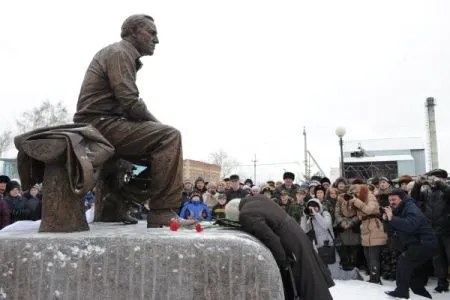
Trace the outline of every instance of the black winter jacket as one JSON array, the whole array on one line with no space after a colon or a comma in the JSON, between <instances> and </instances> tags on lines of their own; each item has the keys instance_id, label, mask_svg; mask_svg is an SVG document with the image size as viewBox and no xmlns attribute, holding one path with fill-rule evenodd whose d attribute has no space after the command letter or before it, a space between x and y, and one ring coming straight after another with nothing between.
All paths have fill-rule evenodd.
<instances>
[{"instance_id":1,"label":"black winter jacket","mask_svg":"<svg viewBox=\"0 0 450 300\"><path fill-rule=\"evenodd\" d=\"M410 245L421 244L430 249L430 251L434 251L438 248L437 238L426 218L417 206L412 198L407 198L400 203L400 204L397 208L393 210L393 216L391 221L387 221L388 234L394 238L394 244L399 252L406 250Z\"/></svg>"}]
</instances>

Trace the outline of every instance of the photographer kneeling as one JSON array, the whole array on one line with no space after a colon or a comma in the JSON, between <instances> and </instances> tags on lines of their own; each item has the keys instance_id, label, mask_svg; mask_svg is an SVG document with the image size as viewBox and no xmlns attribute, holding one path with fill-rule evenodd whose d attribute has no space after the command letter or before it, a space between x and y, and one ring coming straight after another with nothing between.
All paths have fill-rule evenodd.
<instances>
[{"instance_id":1,"label":"photographer kneeling","mask_svg":"<svg viewBox=\"0 0 450 300\"><path fill-rule=\"evenodd\" d=\"M396 281L397 288L393 291L386 292L389 296L405 299L409 299L409 286L414 293L431 299L432 297L425 288L427 281L426 262L437 253L437 239L432 230L426 218L416 205L413 199L407 196L403 190L399 189L395 189L389 193L389 200L390 206L384 208L383 220L387 223L388 234L394 239L394 244L397 250L401 253L397 260Z\"/></svg>"}]
</instances>

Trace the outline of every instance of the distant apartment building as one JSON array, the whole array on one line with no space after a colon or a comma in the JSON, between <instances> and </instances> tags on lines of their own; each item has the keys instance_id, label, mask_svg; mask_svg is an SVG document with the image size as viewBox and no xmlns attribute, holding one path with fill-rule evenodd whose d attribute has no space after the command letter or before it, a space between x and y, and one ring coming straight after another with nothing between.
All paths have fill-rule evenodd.
<instances>
[{"instance_id":1,"label":"distant apartment building","mask_svg":"<svg viewBox=\"0 0 450 300\"><path fill-rule=\"evenodd\" d=\"M203 177L206 182L218 182L221 178L221 166L219 165L204 162L200 161L185 159L183 162L184 171L183 169L184 175L183 173L184 180L190 180L194 181L197 177Z\"/></svg>"}]
</instances>

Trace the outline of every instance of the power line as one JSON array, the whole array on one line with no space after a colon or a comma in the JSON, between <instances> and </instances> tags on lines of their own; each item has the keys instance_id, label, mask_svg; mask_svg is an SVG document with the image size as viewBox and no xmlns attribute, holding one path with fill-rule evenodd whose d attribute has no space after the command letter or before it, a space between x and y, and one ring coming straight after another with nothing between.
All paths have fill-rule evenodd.
<instances>
[{"instance_id":1,"label":"power line","mask_svg":"<svg viewBox=\"0 0 450 300\"><path fill-rule=\"evenodd\" d=\"M300 162L296 161L292 162L288 162L270 163L266 163L256 164L256 166L261 166L278 165L295 164L300 164ZM253 164L247 164L249 165L244 164L230 165L230 167L251 167L255 165L255 163Z\"/></svg>"}]
</instances>

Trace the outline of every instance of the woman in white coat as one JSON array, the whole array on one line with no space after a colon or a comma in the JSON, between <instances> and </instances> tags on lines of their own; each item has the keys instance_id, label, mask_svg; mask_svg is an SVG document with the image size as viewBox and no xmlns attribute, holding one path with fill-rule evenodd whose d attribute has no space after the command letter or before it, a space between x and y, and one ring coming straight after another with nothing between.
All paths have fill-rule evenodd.
<instances>
[{"instance_id":1,"label":"woman in white coat","mask_svg":"<svg viewBox=\"0 0 450 300\"><path fill-rule=\"evenodd\" d=\"M324 210L320 200L313 198L306 203L305 212L306 217L301 219L301 227L311 238L316 250L326 245L333 246L337 249L335 243L335 238L333 233L332 218L329 212ZM340 258L338 252L335 250L336 261L332 264L328 264L328 268L330 271L333 279L349 280L354 279L362 279L357 269L350 271L344 271L340 266Z\"/></svg>"}]
</instances>

